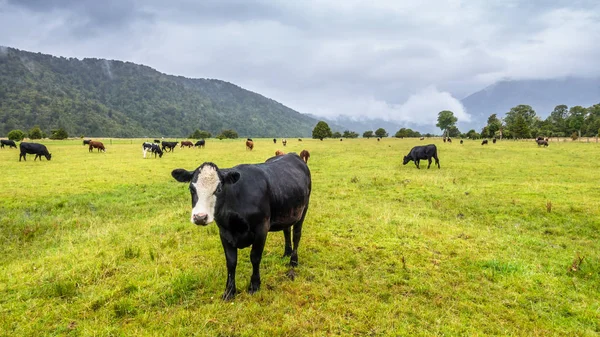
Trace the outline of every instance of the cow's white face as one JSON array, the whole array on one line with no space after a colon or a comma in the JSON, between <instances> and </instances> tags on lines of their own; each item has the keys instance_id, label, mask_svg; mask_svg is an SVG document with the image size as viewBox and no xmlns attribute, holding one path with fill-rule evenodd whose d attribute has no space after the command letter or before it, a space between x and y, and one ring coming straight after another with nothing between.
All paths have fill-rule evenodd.
<instances>
[{"instance_id":1,"label":"cow's white face","mask_svg":"<svg viewBox=\"0 0 600 337\"><path fill-rule=\"evenodd\" d=\"M221 187L220 179L216 168L209 165L205 165L198 169L199 170L196 181L190 182L190 190L192 197L192 205L191 222L197 225L202 225L204 226L214 221L215 206L216 204L217 198L215 194Z\"/></svg>"}]
</instances>

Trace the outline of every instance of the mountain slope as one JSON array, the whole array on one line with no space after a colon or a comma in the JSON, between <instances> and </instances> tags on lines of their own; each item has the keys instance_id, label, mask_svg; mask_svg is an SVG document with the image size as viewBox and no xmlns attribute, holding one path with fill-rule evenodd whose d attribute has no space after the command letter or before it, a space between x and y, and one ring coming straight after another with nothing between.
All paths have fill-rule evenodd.
<instances>
[{"instance_id":1,"label":"mountain slope","mask_svg":"<svg viewBox=\"0 0 600 337\"><path fill-rule=\"evenodd\" d=\"M234 129L243 137L309 137L317 121L310 117L299 113L275 101L227 82L211 79L191 79L163 74L149 67L128 62L88 59L81 60L27 52L11 48L1 48L0 53L0 136L16 128L26 131L38 124L47 134L51 129L62 127L71 135L123 137L185 137L196 129L206 130L215 135L224 129Z\"/></svg>"},{"instance_id":2,"label":"mountain slope","mask_svg":"<svg viewBox=\"0 0 600 337\"><path fill-rule=\"evenodd\" d=\"M531 106L541 118L546 118L557 105L564 104L570 107L575 105L590 106L600 102L600 78L574 78L539 80L510 80L498 82L461 100L463 105L472 117L472 123L459 123L459 129L466 131L466 127L474 128L478 131L487 124L487 118L492 114L496 113L499 117L503 117L511 108L520 104L526 104Z\"/></svg>"}]
</instances>

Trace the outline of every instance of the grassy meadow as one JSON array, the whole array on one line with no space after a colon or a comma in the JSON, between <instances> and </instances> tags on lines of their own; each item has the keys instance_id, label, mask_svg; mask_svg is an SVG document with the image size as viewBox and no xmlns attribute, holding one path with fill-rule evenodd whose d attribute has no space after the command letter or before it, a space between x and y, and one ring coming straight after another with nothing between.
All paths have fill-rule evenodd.
<instances>
[{"instance_id":1,"label":"grassy meadow","mask_svg":"<svg viewBox=\"0 0 600 337\"><path fill-rule=\"evenodd\" d=\"M207 140L206 149L177 148L160 159L142 158L141 139L104 139L107 153L89 153L80 140L44 141L53 156L52 160L18 162L18 149L0 149L0 334L6 336L312 336L339 335L343 336L452 335L594 336L600 333L600 187L598 183L599 143L551 142L549 148L540 148L532 141L505 141L481 147L480 141L446 144L439 139L422 140L387 138L379 142L374 139L335 140L289 139L285 148L269 139L255 139L255 151L245 151L244 140ZM299 265L292 280L289 276L288 258L283 259L283 233L269 233L261 266L263 288L253 296L246 293L251 273L248 249L240 251L237 270L238 295L231 303L220 300L226 277L225 259L215 223L201 228L189 223L191 202L187 184L177 183L169 174L174 167L192 169L209 160L224 168L241 163L259 163L272 156L277 148L288 152L309 149L313 189L299 250ZM402 158L414 145L436 143L442 169L426 169L426 160L418 171L412 162L403 167Z\"/></svg>"}]
</instances>

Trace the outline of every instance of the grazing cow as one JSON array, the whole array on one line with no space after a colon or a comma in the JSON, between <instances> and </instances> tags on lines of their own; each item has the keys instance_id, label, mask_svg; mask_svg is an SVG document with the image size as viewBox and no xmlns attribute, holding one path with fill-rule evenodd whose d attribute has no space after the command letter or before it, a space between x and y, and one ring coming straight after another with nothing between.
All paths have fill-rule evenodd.
<instances>
[{"instance_id":1,"label":"grazing cow","mask_svg":"<svg viewBox=\"0 0 600 337\"><path fill-rule=\"evenodd\" d=\"M445 143L447 141L446 137L443 137L443 142Z\"/></svg>"},{"instance_id":2,"label":"grazing cow","mask_svg":"<svg viewBox=\"0 0 600 337\"><path fill-rule=\"evenodd\" d=\"M439 160L437 156L437 147L433 144L422 146L416 146L412 148L407 156L404 156L403 165L406 165L408 162L413 161L418 169L420 169L420 159L427 159L429 164L427 168L429 169L432 162L431 158L434 158L439 169L440 167Z\"/></svg>"},{"instance_id":3,"label":"grazing cow","mask_svg":"<svg viewBox=\"0 0 600 337\"><path fill-rule=\"evenodd\" d=\"M273 138L273 143L276 144L276 140L277 142L276 138Z\"/></svg>"},{"instance_id":4,"label":"grazing cow","mask_svg":"<svg viewBox=\"0 0 600 337\"><path fill-rule=\"evenodd\" d=\"M497 141L497 139L495 138L493 138L492 142L494 145Z\"/></svg>"},{"instance_id":5,"label":"grazing cow","mask_svg":"<svg viewBox=\"0 0 600 337\"><path fill-rule=\"evenodd\" d=\"M547 141L543 139L541 140L536 140L538 146L542 146L543 145L545 147L549 146L548 145L548 141Z\"/></svg>"},{"instance_id":6,"label":"grazing cow","mask_svg":"<svg viewBox=\"0 0 600 337\"><path fill-rule=\"evenodd\" d=\"M276 156L281 156L285 154L284 152L280 150L276 150L275 155Z\"/></svg>"},{"instance_id":7,"label":"grazing cow","mask_svg":"<svg viewBox=\"0 0 600 337\"><path fill-rule=\"evenodd\" d=\"M182 141L181 144L180 148L185 147L183 146L187 146L189 148L193 147L194 145L195 144L190 141Z\"/></svg>"},{"instance_id":8,"label":"grazing cow","mask_svg":"<svg viewBox=\"0 0 600 337\"><path fill-rule=\"evenodd\" d=\"M379 137L378 136L377 141L380 141L382 139Z\"/></svg>"},{"instance_id":9,"label":"grazing cow","mask_svg":"<svg viewBox=\"0 0 600 337\"><path fill-rule=\"evenodd\" d=\"M424 140L424 137L420 137L420 140Z\"/></svg>"},{"instance_id":10,"label":"grazing cow","mask_svg":"<svg viewBox=\"0 0 600 337\"><path fill-rule=\"evenodd\" d=\"M197 147L204 148L205 146L205 141L206 140L202 139L196 142L194 146Z\"/></svg>"},{"instance_id":11,"label":"grazing cow","mask_svg":"<svg viewBox=\"0 0 600 337\"><path fill-rule=\"evenodd\" d=\"M105 147L102 142L96 141L90 141L89 144L89 152L93 152L94 147L95 148L99 150L98 151L99 153L102 149L103 152L107 152L106 151Z\"/></svg>"},{"instance_id":12,"label":"grazing cow","mask_svg":"<svg viewBox=\"0 0 600 337\"><path fill-rule=\"evenodd\" d=\"M83 146L88 145L89 145L92 140L83 140Z\"/></svg>"},{"instance_id":13,"label":"grazing cow","mask_svg":"<svg viewBox=\"0 0 600 337\"><path fill-rule=\"evenodd\" d=\"M302 225L308 209L311 190L311 175L308 167L297 154L291 153L286 155L269 158L264 164L244 164L226 169L220 169L213 163L207 161L195 170L175 169L171 174L178 182L189 182L192 204L191 223L204 226L215 221L219 229L220 238L226 258L227 278L223 299L228 300L233 298L237 292L235 278L238 250L251 246L250 258L253 268L248 290L251 294L259 290L261 284L260 265L268 231L283 231L285 240L284 256L290 256L290 264L293 268L298 265L298 247L301 235ZM293 246L290 238L293 227Z\"/></svg>"},{"instance_id":14,"label":"grazing cow","mask_svg":"<svg viewBox=\"0 0 600 337\"><path fill-rule=\"evenodd\" d=\"M299 155L303 159L305 163L307 163L310 157L310 155L309 151L305 150L302 150Z\"/></svg>"},{"instance_id":15,"label":"grazing cow","mask_svg":"<svg viewBox=\"0 0 600 337\"><path fill-rule=\"evenodd\" d=\"M174 151L174 149L179 142L174 142L162 141L162 151L166 151L166 149L169 149L170 152Z\"/></svg>"},{"instance_id":16,"label":"grazing cow","mask_svg":"<svg viewBox=\"0 0 600 337\"><path fill-rule=\"evenodd\" d=\"M254 143L252 142L254 141L248 140L246 142L246 149L249 150L253 150Z\"/></svg>"},{"instance_id":17,"label":"grazing cow","mask_svg":"<svg viewBox=\"0 0 600 337\"><path fill-rule=\"evenodd\" d=\"M536 141L544 140L545 139L541 136L538 136L536 139Z\"/></svg>"},{"instance_id":18,"label":"grazing cow","mask_svg":"<svg viewBox=\"0 0 600 337\"><path fill-rule=\"evenodd\" d=\"M343 138L340 138L340 141L343 141Z\"/></svg>"},{"instance_id":19,"label":"grazing cow","mask_svg":"<svg viewBox=\"0 0 600 337\"><path fill-rule=\"evenodd\" d=\"M162 142L158 139L154 139L153 142L157 144L160 144Z\"/></svg>"},{"instance_id":20,"label":"grazing cow","mask_svg":"<svg viewBox=\"0 0 600 337\"><path fill-rule=\"evenodd\" d=\"M302 139L300 138L297 140L300 142L302 142Z\"/></svg>"},{"instance_id":21,"label":"grazing cow","mask_svg":"<svg viewBox=\"0 0 600 337\"><path fill-rule=\"evenodd\" d=\"M282 142L283 146L285 147L287 144L287 139L283 139Z\"/></svg>"},{"instance_id":22,"label":"grazing cow","mask_svg":"<svg viewBox=\"0 0 600 337\"><path fill-rule=\"evenodd\" d=\"M0 148L4 148L5 146L5 145L10 147L8 148L13 148L14 146L15 150L17 147L14 141L12 140L0 140Z\"/></svg>"},{"instance_id":23,"label":"grazing cow","mask_svg":"<svg viewBox=\"0 0 600 337\"><path fill-rule=\"evenodd\" d=\"M486 139L484 139L481 144L482 145L488 145L488 140Z\"/></svg>"},{"instance_id":24,"label":"grazing cow","mask_svg":"<svg viewBox=\"0 0 600 337\"><path fill-rule=\"evenodd\" d=\"M463 144L463 140L461 138L460 143L461 144Z\"/></svg>"},{"instance_id":25,"label":"grazing cow","mask_svg":"<svg viewBox=\"0 0 600 337\"><path fill-rule=\"evenodd\" d=\"M146 154L149 150L152 154L154 154L155 159L157 154L158 155L160 159L163 155L163 152L160 146L157 144L146 142L144 142L142 146L143 146L143 158L146 158Z\"/></svg>"},{"instance_id":26,"label":"grazing cow","mask_svg":"<svg viewBox=\"0 0 600 337\"><path fill-rule=\"evenodd\" d=\"M452 141L450 137L448 137L447 140L447 142L451 143Z\"/></svg>"},{"instance_id":27,"label":"grazing cow","mask_svg":"<svg viewBox=\"0 0 600 337\"><path fill-rule=\"evenodd\" d=\"M39 156L40 162L43 155L48 161L51 160L51 155L48 151L45 145L36 143L32 143L20 142L20 153L19 160L20 162L22 157L26 162L26 154L35 154L34 162Z\"/></svg>"}]
</instances>

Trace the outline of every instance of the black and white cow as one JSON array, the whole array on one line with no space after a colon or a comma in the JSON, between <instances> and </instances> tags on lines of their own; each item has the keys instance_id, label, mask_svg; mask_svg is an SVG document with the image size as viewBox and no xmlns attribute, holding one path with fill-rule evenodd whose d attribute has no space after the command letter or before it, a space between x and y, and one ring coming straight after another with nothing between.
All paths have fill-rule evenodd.
<instances>
[{"instance_id":1,"label":"black and white cow","mask_svg":"<svg viewBox=\"0 0 600 337\"><path fill-rule=\"evenodd\" d=\"M259 268L268 231L283 231L285 239L284 256L290 256L290 266L298 266L298 247L301 235L302 225L308 209L311 187L311 175L308 166L297 154L291 153L270 158L263 164L244 164L226 169L219 169L214 163L206 162L193 171L182 169L174 169L171 174L178 182L189 182L192 202L191 223L204 226L215 221L219 229L221 242L224 249L228 274L223 299L231 299L236 293L235 275L238 250L252 245L250 256L253 268L248 291L253 293L259 290L261 282ZM290 240L293 227L293 248Z\"/></svg>"},{"instance_id":2,"label":"black and white cow","mask_svg":"<svg viewBox=\"0 0 600 337\"><path fill-rule=\"evenodd\" d=\"M195 144L195 148L196 147L204 148L205 146L205 141L204 139L200 139L202 140L198 140Z\"/></svg>"},{"instance_id":3,"label":"black and white cow","mask_svg":"<svg viewBox=\"0 0 600 337\"><path fill-rule=\"evenodd\" d=\"M5 146L9 146L9 148L13 148L14 146L15 150L17 147L14 141L12 140L0 140L0 148L4 148Z\"/></svg>"},{"instance_id":4,"label":"black and white cow","mask_svg":"<svg viewBox=\"0 0 600 337\"><path fill-rule=\"evenodd\" d=\"M44 156L47 160L51 160L51 155L48 151L45 145L36 143L32 143L20 142L20 152L19 161L21 161L21 158L26 161L26 154L35 154L34 161L39 158L41 162L41 157Z\"/></svg>"},{"instance_id":5,"label":"black and white cow","mask_svg":"<svg viewBox=\"0 0 600 337\"><path fill-rule=\"evenodd\" d=\"M427 159L429 164L427 168L429 169L432 162L431 158L434 158L439 169L440 167L439 160L437 156L437 147L433 144L429 144L424 146L416 146L412 148L407 156L404 156L403 165L406 165L408 162L413 161L418 169L420 169L420 159Z\"/></svg>"},{"instance_id":6,"label":"black and white cow","mask_svg":"<svg viewBox=\"0 0 600 337\"><path fill-rule=\"evenodd\" d=\"M174 142L162 141L162 150L165 151L168 149L171 151L173 151L176 146L177 146L178 142Z\"/></svg>"},{"instance_id":7,"label":"black and white cow","mask_svg":"<svg viewBox=\"0 0 600 337\"><path fill-rule=\"evenodd\" d=\"M154 154L155 159L157 154L158 155L160 159L163 155L163 152L159 145L154 143L144 142L143 145L143 158L146 158L146 153L149 151Z\"/></svg>"}]
</instances>

